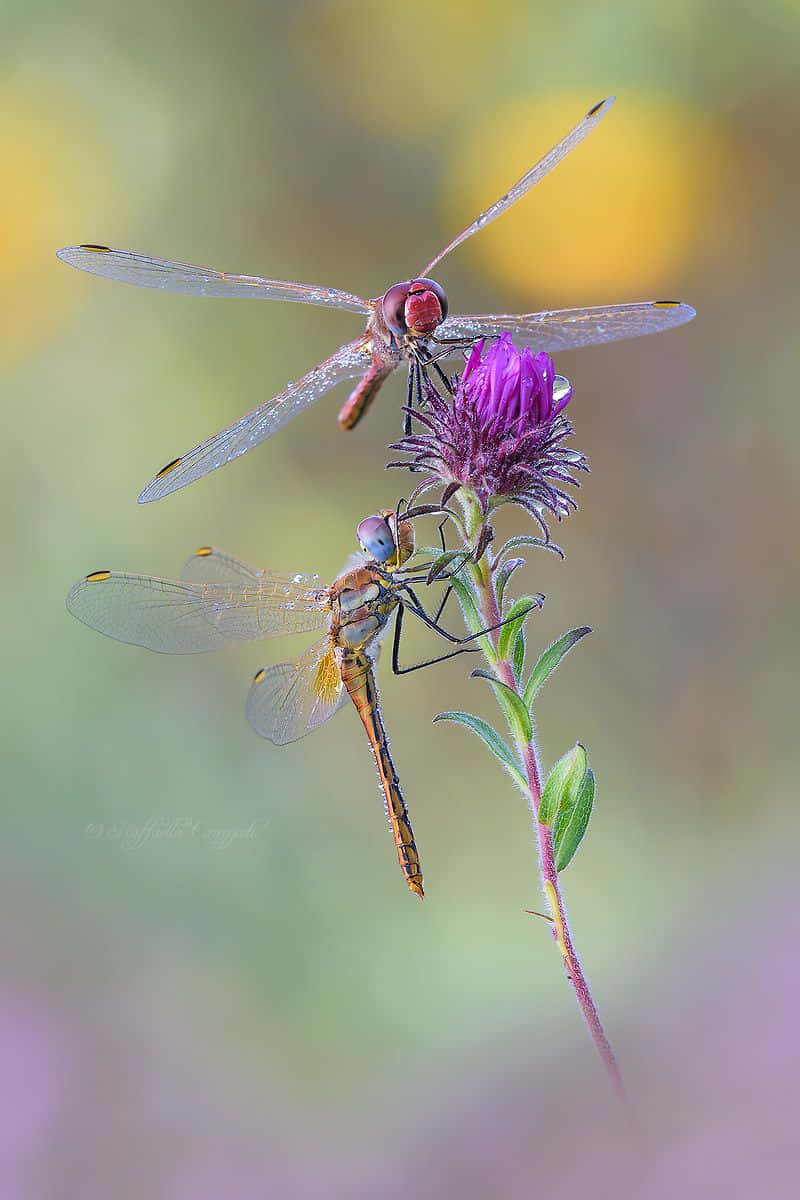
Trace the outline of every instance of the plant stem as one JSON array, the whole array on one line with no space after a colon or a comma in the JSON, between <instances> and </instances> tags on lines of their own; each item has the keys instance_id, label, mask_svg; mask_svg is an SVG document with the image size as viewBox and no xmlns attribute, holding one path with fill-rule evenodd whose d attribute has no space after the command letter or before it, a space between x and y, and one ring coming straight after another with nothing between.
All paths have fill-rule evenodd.
<instances>
[{"instance_id":1,"label":"plant stem","mask_svg":"<svg viewBox=\"0 0 800 1200\"><path fill-rule=\"evenodd\" d=\"M602 1024L585 975L576 951L559 883L554 854L552 828L538 820L541 797L541 773L534 740L525 738L516 727L518 722L508 722L525 770L528 786L528 797L537 837L543 889L553 924L553 932L570 982L593 1041L613 1086L621 1100L625 1103L625 1093L619 1066ZM479 563L470 563L468 568L484 627L496 626L502 618L492 574L485 554ZM489 665L501 680L518 695L522 695L511 661L498 655L499 630L482 639L484 654ZM465 497L462 502L470 543L475 546L485 520L477 507Z\"/></svg>"}]
</instances>

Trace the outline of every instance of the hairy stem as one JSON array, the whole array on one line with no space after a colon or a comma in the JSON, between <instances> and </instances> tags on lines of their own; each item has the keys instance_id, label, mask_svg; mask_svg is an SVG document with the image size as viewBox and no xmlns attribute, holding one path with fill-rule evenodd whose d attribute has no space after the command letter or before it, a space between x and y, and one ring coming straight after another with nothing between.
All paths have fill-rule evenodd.
<instances>
[{"instance_id":1,"label":"hairy stem","mask_svg":"<svg viewBox=\"0 0 800 1200\"><path fill-rule=\"evenodd\" d=\"M585 975L576 951L560 887L554 854L552 828L539 821L542 780L534 739L527 740L516 728L510 727L527 778L529 803L537 836L542 884L552 922L553 934L561 954L565 969L593 1041L615 1090L624 1102L625 1096L620 1069L602 1024ZM476 563L470 563L468 569L482 619L486 627L496 626L503 619L487 557ZM495 631L482 640L485 657L490 667L502 681L520 697L522 693L510 660L497 655L499 632ZM470 544L476 545L484 519L477 506L465 496L461 501Z\"/></svg>"}]
</instances>

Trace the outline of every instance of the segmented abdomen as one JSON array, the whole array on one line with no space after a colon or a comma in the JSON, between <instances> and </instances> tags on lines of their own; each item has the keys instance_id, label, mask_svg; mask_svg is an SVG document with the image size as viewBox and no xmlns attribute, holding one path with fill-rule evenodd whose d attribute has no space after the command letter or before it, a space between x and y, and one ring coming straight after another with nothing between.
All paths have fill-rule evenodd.
<instances>
[{"instance_id":1,"label":"segmented abdomen","mask_svg":"<svg viewBox=\"0 0 800 1200\"><path fill-rule=\"evenodd\" d=\"M421 899L424 895L421 867L407 808L400 788L399 780L390 754L388 742L379 707L376 681L371 660L360 652L344 651L340 663L342 679L363 723L372 747L385 797L387 814L394 838L399 864L408 885Z\"/></svg>"},{"instance_id":2,"label":"segmented abdomen","mask_svg":"<svg viewBox=\"0 0 800 1200\"><path fill-rule=\"evenodd\" d=\"M353 391L341 409L337 420L343 429L349 430L355 427L372 401L381 385L394 369L393 365L384 365L378 362L374 362Z\"/></svg>"}]
</instances>

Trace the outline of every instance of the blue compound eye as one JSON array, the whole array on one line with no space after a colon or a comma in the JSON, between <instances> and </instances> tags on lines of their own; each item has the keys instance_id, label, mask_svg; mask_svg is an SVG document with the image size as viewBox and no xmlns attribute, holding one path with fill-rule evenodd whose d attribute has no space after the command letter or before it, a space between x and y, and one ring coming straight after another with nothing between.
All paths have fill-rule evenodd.
<instances>
[{"instance_id":1,"label":"blue compound eye","mask_svg":"<svg viewBox=\"0 0 800 1200\"><path fill-rule=\"evenodd\" d=\"M359 542L367 552L376 560L380 562L385 562L394 557L397 552L394 536L386 519L382 516L374 515L363 520L356 529Z\"/></svg>"}]
</instances>

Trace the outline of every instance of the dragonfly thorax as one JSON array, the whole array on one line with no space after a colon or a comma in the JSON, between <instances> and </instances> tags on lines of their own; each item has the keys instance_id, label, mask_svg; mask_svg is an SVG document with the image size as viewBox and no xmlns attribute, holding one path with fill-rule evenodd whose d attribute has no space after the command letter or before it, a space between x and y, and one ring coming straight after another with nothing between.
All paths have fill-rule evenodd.
<instances>
[{"instance_id":1,"label":"dragonfly thorax","mask_svg":"<svg viewBox=\"0 0 800 1200\"><path fill-rule=\"evenodd\" d=\"M432 279L420 278L393 285L384 295L381 301L381 310L386 326L395 337L401 339L407 336L416 337L429 337L447 316L448 304L444 289Z\"/></svg>"},{"instance_id":2,"label":"dragonfly thorax","mask_svg":"<svg viewBox=\"0 0 800 1200\"><path fill-rule=\"evenodd\" d=\"M367 645L384 627L397 602L392 593L390 578L383 579L380 572L369 567L360 567L341 576L329 591L332 614L331 632L334 642L342 647L357 648Z\"/></svg>"}]
</instances>

